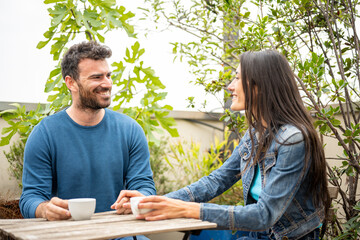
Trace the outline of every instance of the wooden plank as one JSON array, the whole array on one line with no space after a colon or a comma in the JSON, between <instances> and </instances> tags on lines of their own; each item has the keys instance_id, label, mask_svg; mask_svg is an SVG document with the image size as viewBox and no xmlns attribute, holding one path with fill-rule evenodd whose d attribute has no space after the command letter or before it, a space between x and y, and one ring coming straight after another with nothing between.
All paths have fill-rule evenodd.
<instances>
[{"instance_id":1,"label":"wooden plank","mask_svg":"<svg viewBox=\"0 0 360 240\"><path fill-rule=\"evenodd\" d=\"M3 226L1 228L6 231L14 233L21 232L30 231L34 231L38 230L45 231L46 229L59 228L63 228L77 226L83 226L96 224L116 222L116 223L127 222L132 220L136 220L135 216L131 215L115 215L113 216L106 216L106 218L102 217L103 218L97 218L93 217L93 218L89 220L77 221L72 220L54 221L45 221L33 223L29 222Z\"/></svg>"},{"instance_id":2,"label":"wooden plank","mask_svg":"<svg viewBox=\"0 0 360 240\"><path fill-rule=\"evenodd\" d=\"M21 227L25 229L34 226L34 229L39 228L44 229L42 228L60 227L64 225L80 225L85 223L94 221L94 223L97 223L111 221L126 221L136 219L132 214L126 215L119 215L114 211L109 212L105 212L100 214L94 214L90 220L80 221L73 221L72 219L68 220L54 221L48 221L42 218L24 219L18 219L0 220L0 228L8 230L15 228Z\"/></svg>"},{"instance_id":3,"label":"wooden plank","mask_svg":"<svg viewBox=\"0 0 360 240\"><path fill-rule=\"evenodd\" d=\"M194 219L173 219L158 221L150 221L138 220L132 215L119 215L114 211L100 213L94 214L91 220L79 221L68 220L62 221L47 221L44 219L24 219L0 220L0 236L9 236L18 239L101 239L105 239L137 235L176 231L182 231L215 228L216 224Z\"/></svg>"},{"instance_id":4,"label":"wooden plank","mask_svg":"<svg viewBox=\"0 0 360 240\"><path fill-rule=\"evenodd\" d=\"M109 215L120 215L116 213L116 210L111 210L113 211L108 211L96 213L95 212L94 216L98 216ZM130 215L132 214L127 214ZM122 215L125 216L127 215Z\"/></svg>"},{"instance_id":5,"label":"wooden plank","mask_svg":"<svg viewBox=\"0 0 360 240\"><path fill-rule=\"evenodd\" d=\"M133 216L133 220L122 221L125 219L123 218L118 221L109 221L105 219L98 219L102 221L60 221L56 224L47 224L43 222L37 226L31 226L20 224L16 224L16 227L9 229L4 229L8 235L20 239L99 239L106 239L118 237L122 237L136 235L158 233L163 232L193 230L198 229L215 228L216 224L194 219L174 219L159 221L152 221L136 220ZM57 224L61 222L64 224ZM53 222L46 222L49 223L55 223Z\"/></svg>"},{"instance_id":6,"label":"wooden plank","mask_svg":"<svg viewBox=\"0 0 360 240\"><path fill-rule=\"evenodd\" d=\"M40 218L33 219L35 218L31 219L0 219L0 226L7 225L17 224L28 223L43 222L47 220Z\"/></svg>"},{"instance_id":7,"label":"wooden plank","mask_svg":"<svg viewBox=\"0 0 360 240\"><path fill-rule=\"evenodd\" d=\"M146 234L150 234L174 231L181 231L201 229L215 228L216 224L193 219L170 219L172 220L152 221L137 220L125 222L110 222L97 224L79 225L56 228L46 229L42 231L38 230L34 231L16 232L15 236L24 239L97 239L107 239L112 238Z\"/></svg>"}]
</instances>

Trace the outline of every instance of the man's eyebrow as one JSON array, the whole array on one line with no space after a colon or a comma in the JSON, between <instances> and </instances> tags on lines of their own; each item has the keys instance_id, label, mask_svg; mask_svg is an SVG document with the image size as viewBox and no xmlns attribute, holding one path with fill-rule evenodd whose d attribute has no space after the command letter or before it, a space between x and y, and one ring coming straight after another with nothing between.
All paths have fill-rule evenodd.
<instances>
[{"instance_id":1,"label":"man's eyebrow","mask_svg":"<svg viewBox=\"0 0 360 240\"><path fill-rule=\"evenodd\" d=\"M99 74L93 74L88 77L96 77L104 75L101 73L97 73Z\"/></svg>"},{"instance_id":2,"label":"man's eyebrow","mask_svg":"<svg viewBox=\"0 0 360 240\"><path fill-rule=\"evenodd\" d=\"M95 77L99 77L103 76L104 74L100 73L96 73L98 74L93 74L88 77L90 78ZM105 74L105 75L109 75L110 74L111 76L112 72L109 72Z\"/></svg>"}]
</instances>

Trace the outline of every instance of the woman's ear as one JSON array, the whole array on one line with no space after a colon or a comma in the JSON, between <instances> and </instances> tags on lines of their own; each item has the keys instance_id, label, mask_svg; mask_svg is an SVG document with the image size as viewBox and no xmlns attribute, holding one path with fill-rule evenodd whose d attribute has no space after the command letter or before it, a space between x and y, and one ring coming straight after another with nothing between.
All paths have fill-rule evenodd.
<instances>
[{"instance_id":1,"label":"woman's ear","mask_svg":"<svg viewBox=\"0 0 360 240\"><path fill-rule=\"evenodd\" d=\"M65 79L66 86L67 86L70 91L70 92L77 91L78 88L76 80L69 76L66 76Z\"/></svg>"}]
</instances>

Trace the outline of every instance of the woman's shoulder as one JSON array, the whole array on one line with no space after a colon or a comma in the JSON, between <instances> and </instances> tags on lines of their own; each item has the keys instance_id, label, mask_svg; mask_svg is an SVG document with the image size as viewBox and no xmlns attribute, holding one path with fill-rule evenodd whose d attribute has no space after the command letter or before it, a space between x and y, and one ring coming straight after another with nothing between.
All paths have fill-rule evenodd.
<instances>
[{"instance_id":1,"label":"woman's shoulder","mask_svg":"<svg viewBox=\"0 0 360 240\"><path fill-rule=\"evenodd\" d=\"M285 124L280 127L276 135L277 140L281 142L292 143L301 141L304 139L303 132L306 132L305 126L304 129L300 129L300 128L292 124Z\"/></svg>"}]
</instances>

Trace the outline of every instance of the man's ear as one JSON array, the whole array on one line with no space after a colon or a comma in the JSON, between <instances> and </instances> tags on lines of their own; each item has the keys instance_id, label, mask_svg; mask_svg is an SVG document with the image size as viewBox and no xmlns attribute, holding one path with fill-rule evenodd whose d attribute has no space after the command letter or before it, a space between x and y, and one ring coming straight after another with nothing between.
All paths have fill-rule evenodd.
<instances>
[{"instance_id":1,"label":"man's ear","mask_svg":"<svg viewBox=\"0 0 360 240\"><path fill-rule=\"evenodd\" d=\"M67 86L70 91L70 92L77 91L78 88L76 80L69 76L66 76L65 79L66 86Z\"/></svg>"}]
</instances>

